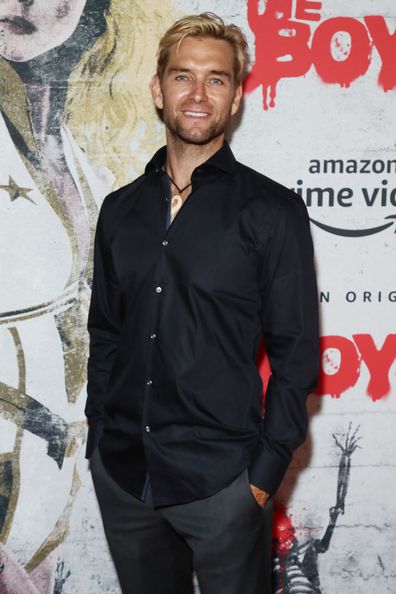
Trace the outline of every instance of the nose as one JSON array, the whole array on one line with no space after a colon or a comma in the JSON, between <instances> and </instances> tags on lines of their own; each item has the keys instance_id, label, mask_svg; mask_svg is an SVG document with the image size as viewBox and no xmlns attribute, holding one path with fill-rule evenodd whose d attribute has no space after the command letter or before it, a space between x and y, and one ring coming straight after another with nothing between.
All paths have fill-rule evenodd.
<instances>
[{"instance_id":1,"label":"nose","mask_svg":"<svg viewBox=\"0 0 396 594\"><path fill-rule=\"evenodd\" d=\"M24 5L29 7L33 5L34 1L35 0L18 0L19 2L20 3Z\"/></svg>"},{"instance_id":2,"label":"nose","mask_svg":"<svg viewBox=\"0 0 396 594\"><path fill-rule=\"evenodd\" d=\"M204 81L195 80L191 88L190 97L194 102L198 103L203 102L207 100L206 87Z\"/></svg>"}]
</instances>

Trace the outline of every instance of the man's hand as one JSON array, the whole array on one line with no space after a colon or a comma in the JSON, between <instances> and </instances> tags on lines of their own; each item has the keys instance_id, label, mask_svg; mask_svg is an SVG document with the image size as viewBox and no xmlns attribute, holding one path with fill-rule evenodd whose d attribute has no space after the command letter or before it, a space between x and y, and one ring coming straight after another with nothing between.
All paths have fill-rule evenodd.
<instances>
[{"instance_id":1,"label":"man's hand","mask_svg":"<svg viewBox=\"0 0 396 594\"><path fill-rule=\"evenodd\" d=\"M250 487L255 498L258 504L263 508L266 502L269 498L270 494L263 490L257 487L250 483Z\"/></svg>"}]
</instances>

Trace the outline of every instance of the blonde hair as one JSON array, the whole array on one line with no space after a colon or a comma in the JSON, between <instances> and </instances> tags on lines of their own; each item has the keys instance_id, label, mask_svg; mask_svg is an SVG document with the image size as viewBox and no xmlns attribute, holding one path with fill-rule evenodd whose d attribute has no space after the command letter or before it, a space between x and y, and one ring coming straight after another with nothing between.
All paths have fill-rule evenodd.
<instances>
[{"instance_id":1,"label":"blonde hair","mask_svg":"<svg viewBox=\"0 0 396 594\"><path fill-rule=\"evenodd\" d=\"M227 41L232 47L234 54L234 70L235 84L240 84L245 76L248 60L248 44L245 36L239 27L233 24L226 25L222 19L217 15L211 12L207 12L197 15L192 15L181 18L170 27L163 36L160 41L157 53L157 75L162 79L169 57L170 49L176 42L179 47L182 42L187 36L200 37L207 37Z\"/></svg>"},{"instance_id":2,"label":"blonde hair","mask_svg":"<svg viewBox=\"0 0 396 594\"><path fill-rule=\"evenodd\" d=\"M159 6L158 0L111 0L109 11L105 13L106 29L93 46L83 57L69 79L67 99L65 109L65 120L80 147L86 152L92 163L106 166L115 175L117 187L127 183L143 170L148 157L163 143L163 132L150 96L149 85L155 66L155 52L161 33L174 19L174 10L163 0Z\"/></svg>"}]
</instances>

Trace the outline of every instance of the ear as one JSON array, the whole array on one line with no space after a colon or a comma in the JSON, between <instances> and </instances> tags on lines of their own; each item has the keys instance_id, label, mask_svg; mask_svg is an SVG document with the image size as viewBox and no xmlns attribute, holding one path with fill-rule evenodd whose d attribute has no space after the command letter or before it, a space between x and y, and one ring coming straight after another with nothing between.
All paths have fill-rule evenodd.
<instances>
[{"instance_id":1,"label":"ear","mask_svg":"<svg viewBox=\"0 0 396 594\"><path fill-rule=\"evenodd\" d=\"M152 80L150 85L153 101L155 105L159 110L163 109L163 97L162 93L161 84L158 74L155 74Z\"/></svg>"},{"instance_id":2,"label":"ear","mask_svg":"<svg viewBox=\"0 0 396 594\"><path fill-rule=\"evenodd\" d=\"M232 117L238 110L241 102L243 91L241 82L237 87L235 93L233 101L231 107L231 113Z\"/></svg>"}]
</instances>

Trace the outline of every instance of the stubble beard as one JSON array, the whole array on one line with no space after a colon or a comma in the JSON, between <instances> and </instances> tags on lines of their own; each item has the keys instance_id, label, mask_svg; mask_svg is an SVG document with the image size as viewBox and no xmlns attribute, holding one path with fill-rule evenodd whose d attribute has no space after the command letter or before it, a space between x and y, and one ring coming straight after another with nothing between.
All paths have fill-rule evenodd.
<instances>
[{"instance_id":1,"label":"stubble beard","mask_svg":"<svg viewBox=\"0 0 396 594\"><path fill-rule=\"evenodd\" d=\"M173 136L176 139L186 144L201 146L208 144L224 133L225 126L225 122L219 121L212 121L208 128L204 129L200 129L196 128L188 129L183 126L177 116L174 118L167 115L164 109L163 116L163 120L166 127Z\"/></svg>"}]
</instances>

